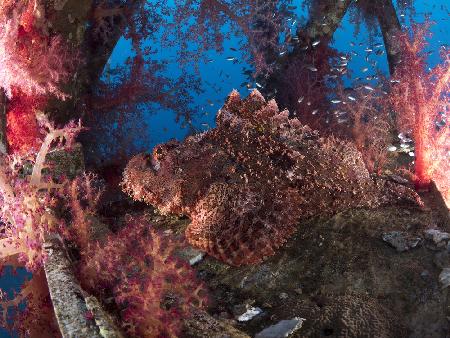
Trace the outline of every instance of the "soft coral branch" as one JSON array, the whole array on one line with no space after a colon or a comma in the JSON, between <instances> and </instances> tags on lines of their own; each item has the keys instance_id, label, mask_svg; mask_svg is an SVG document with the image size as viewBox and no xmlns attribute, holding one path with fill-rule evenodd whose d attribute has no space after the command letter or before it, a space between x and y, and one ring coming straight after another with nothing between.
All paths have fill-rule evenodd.
<instances>
[{"instance_id":1,"label":"soft coral branch","mask_svg":"<svg viewBox=\"0 0 450 338\"><path fill-rule=\"evenodd\" d=\"M389 97L390 101L397 113L397 121L400 131L411 134L414 140L415 148L415 183L418 188L427 188L433 180L444 196L448 196L450 188L450 183L445 174L450 168L448 154L450 148L449 125L446 119L449 106L450 51L444 48L440 51L443 59L442 64L437 66L430 72L425 71L426 65L423 50L426 45L426 40L429 24L423 26L414 25L412 38L405 34L400 37L403 58L394 75L396 83L393 87ZM447 197L447 203L450 203Z\"/></svg>"},{"instance_id":2,"label":"soft coral branch","mask_svg":"<svg viewBox=\"0 0 450 338\"><path fill-rule=\"evenodd\" d=\"M45 254L42 248L44 241L45 234L51 231L55 231L60 225L61 221L56 217L51 209L57 195L62 193L63 184L56 184L50 176L43 171L46 167L46 157L49 152L70 146L75 136L80 131L81 126L72 122L60 129L55 128L47 121L45 117L41 117L41 125L46 127L47 134L38 152L25 157L17 155L12 155L2 159L3 163L0 167L0 196L2 203L0 210L0 216L4 222L2 227L4 232L4 243L8 243L9 252L20 253L20 257L30 270L40 267L45 258ZM27 175L27 168L32 165L31 174Z\"/></svg>"},{"instance_id":3,"label":"soft coral branch","mask_svg":"<svg viewBox=\"0 0 450 338\"><path fill-rule=\"evenodd\" d=\"M27 95L36 95L53 94L63 99L68 96L59 89L59 85L67 79L75 59L70 53L62 38L57 36L47 36L34 27L34 17L27 7L20 14L16 9L11 16L0 15L0 62L2 66L0 70L0 87L4 88L8 97L12 98L14 87Z\"/></svg>"}]
</instances>

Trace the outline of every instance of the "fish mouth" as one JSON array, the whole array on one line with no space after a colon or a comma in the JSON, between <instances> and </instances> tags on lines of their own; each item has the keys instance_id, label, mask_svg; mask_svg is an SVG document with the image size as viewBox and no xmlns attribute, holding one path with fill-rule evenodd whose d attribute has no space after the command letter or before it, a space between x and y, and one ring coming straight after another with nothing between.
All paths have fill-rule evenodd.
<instances>
[{"instance_id":1,"label":"fish mouth","mask_svg":"<svg viewBox=\"0 0 450 338\"><path fill-rule=\"evenodd\" d=\"M152 169L156 172L158 172L159 171L161 166L160 161L159 161L153 157L151 160Z\"/></svg>"},{"instance_id":2,"label":"fish mouth","mask_svg":"<svg viewBox=\"0 0 450 338\"><path fill-rule=\"evenodd\" d=\"M157 172L159 171L161 166L160 161L157 160L154 156L147 154L146 154L144 158L146 168L150 168L151 169L155 172Z\"/></svg>"}]
</instances>

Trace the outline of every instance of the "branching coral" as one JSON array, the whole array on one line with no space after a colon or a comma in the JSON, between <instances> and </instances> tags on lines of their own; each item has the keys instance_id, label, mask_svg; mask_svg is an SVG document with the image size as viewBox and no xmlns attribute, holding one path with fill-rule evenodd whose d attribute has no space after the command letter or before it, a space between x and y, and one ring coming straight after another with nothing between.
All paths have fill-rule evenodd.
<instances>
[{"instance_id":1,"label":"branching coral","mask_svg":"<svg viewBox=\"0 0 450 338\"><path fill-rule=\"evenodd\" d=\"M0 62L2 66L0 70L0 86L5 90L8 97L12 97L14 88L28 95L36 95L53 94L61 98L66 98L65 94L59 89L59 85L68 78L70 69L74 61L74 57L70 54L68 49L60 37L47 35L35 26L36 16L43 14L38 12L39 6L34 6L31 1L29 6L16 6L10 15L0 15Z\"/></svg>"},{"instance_id":2,"label":"branching coral","mask_svg":"<svg viewBox=\"0 0 450 338\"><path fill-rule=\"evenodd\" d=\"M7 127L6 131L9 148L11 153L16 153L22 155L33 151L37 151L41 142L42 135L39 132L38 122L36 118L36 111L43 109L43 108L47 101L44 97L27 96L22 94L15 94L8 104L7 121Z\"/></svg>"},{"instance_id":3,"label":"branching coral","mask_svg":"<svg viewBox=\"0 0 450 338\"><path fill-rule=\"evenodd\" d=\"M1 158L0 173L0 202L1 233L0 243L1 247L0 258L2 264L14 257L29 270L33 272L33 278L23 286L22 290L12 299L1 299L0 308L3 316L1 322L3 327L8 327L12 330L16 330L23 336L40 336L48 333L56 327L53 321L53 310L45 283L46 282L42 267L46 257L43 245L49 233L59 232L63 221L55 215L54 210L57 198L63 195L66 185L64 181L54 182L48 171L50 165L46 160L47 155L53 151L71 148L75 135L81 130L79 125L72 123L61 129L54 128L43 115L38 118L42 132L46 133L39 151L32 152L27 155L12 155ZM14 317L11 324L11 312ZM59 335L57 329L55 335Z\"/></svg>"},{"instance_id":4,"label":"branching coral","mask_svg":"<svg viewBox=\"0 0 450 338\"><path fill-rule=\"evenodd\" d=\"M362 85L353 90L345 90L340 85L337 89L338 104L336 104L331 125L333 126L333 131L344 137L352 139L360 152L370 173L380 174L384 168L388 159L388 153L387 148L392 142L392 131L394 128L394 122L390 115L389 105L385 105L385 94L382 90L376 89L367 91Z\"/></svg>"},{"instance_id":5,"label":"branching coral","mask_svg":"<svg viewBox=\"0 0 450 338\"><path fill-rule=\"evenodd\" d=\"M112 295L116 305L119 309L123 327L131 336L144 337L177 337L181 326L181 320L189 315L193 307L201 308L206 305L206 293L202 284L197 282L194 270L184 262L177 260L174 255L174 251L180 244L169 237L149 227L144 219L134 219L130 218L124 228L116 234L109 236L104 243L91 244L83 254L84 258L80 270L81 280L85 281L85 287L103 296Z\"/></svg>"},{"instance_id":6,"label":"branching coral","mask_svg":"<svg viewBox=\"0 0 450 338\"><path fill-rule=\"evenodd\" d=\"M45 160L48 153L57 149L65 149L70 148L76 135L81 130L81 126L72 122L62 129L54 128L43 115L40 122L42 127L47 133L38 152L27 157L22 157L18 155L13 155L2 159L0 174L0 196L2 204L0 210L0 217L4 221L1 241L3 248L0 258L19 253L21 262L26 264L28 269L34 270L40 267L45 257L42 246L46 232L54 231L59 227L60 223L53 213L50 208L54 203L55 194L60 193L64 186L53 182L52 178L45 174L46 164Z\"/></svg>"},{"instance_id":7,"label":"branching coral","mask_svg":"<svg viewBox=\"0 0 450 338\"><path fill-rule=\"evenodd\" d=\"M397 123L400 131L411 136L414 140L415 152L415 179L417 187L427 187L433 179L438 188L447 200L447 204L450 204L450 184L447 176L450 169L449 153L450 149L449 125L448 121L450 86L450 53L448 49L442 48L441 53L443 61L429 72L426 71L425 57L422 53L426 44L427 26L414 26L411 39L406 33L398 38L402 47L402 61L398 66L394 76L394 83L389 98L390 102L394 108L397 115Z\"/></svg>"},{"instance_id":8,"label":"branching coral","mask_svg":"<svg viewBox=\"0 0 450 338\"><path fill-rule=\"evenodd\" d=\"M359 153L353 144L332 138L324 138L295 118L290 120L288 111L280 112L274 100L266 102L258 91L253 91L246 100L242 100L237 92L232 92L225 105L216 116L217 127L205 133L189 137L182 143L172 141L156 147L152 156L138 155L130 161L124 173L124 188L133 198L153 204L165 213L185 213L193 219L186 232L189 242L221 260L234 265L257 263L274 253L294 232L298 218L337 212L352 207L373 207L403 199L421 203L413 191L382 180L372 180Z\"/></svg>"},{"instance_id":9,"label":"branching coral","mask_svg":"<svg viewBox=\"0 0 450 338\"><path fill-rule=\"evenodd\" d=\"M175 34L169 38L176 37L177 41L183 41L183 58L188 60L192 57L199 57L203 51L213 48L219 51L223 50L223 43L227 36L233 34L246 37L243 39L239 38L242 48L248 52L244 57L253 64L257 75L273 72L273 59L282 51L286 52L287 44L279 42L281 34L290 32L286 20L291 13L288 9L290 1L271 0L267 1L244 0L240 2L224 0L190 0L176 2L177 6L174 23ZM188 52L189 46L184 41L198 41L201 49L196 53ZM224 28L230 22L231 32ZM185 62L181 57L180 62Z\"/></svg>"},{"instance_id":10,"label":"branching coral","mask_svg":"<svg viewBox=\"0 0 450 338\"><path fill-rule=\"evenodd\" d=\"M319 44L318 46L309 48L306 51L299 48L295 51L295 59L292 55L281 62L282 72L277 72L266 86L267 90L276 97L278 103L290 109L293 117L296 117L309 126L322 132L329 132L331 120L330 111L329 95L333 93L333 86L339 83L342 76L347 72L347 68L341 65L343 61L338 62L338 52L324 44ZM308 37L302 37L302 41L308 41ZM310 46L313 41L309 41Z\"/></svg>"}]
</instances>

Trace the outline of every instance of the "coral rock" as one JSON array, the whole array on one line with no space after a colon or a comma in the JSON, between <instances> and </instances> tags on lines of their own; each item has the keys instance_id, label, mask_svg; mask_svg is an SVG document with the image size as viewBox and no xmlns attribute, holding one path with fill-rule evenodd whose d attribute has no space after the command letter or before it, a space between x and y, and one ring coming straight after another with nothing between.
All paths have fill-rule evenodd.
<instances>
[{"instance_id":1,"label":"coral rock","mask_svg":"<svg viewBox=\"0 0 450 338\"><path fill-rule=\"evenodd\" d=\"M344 338L357 337L378 337L383 338L406 337L406 329L401 325L392 312L377 301L377 300L370 297L350 293L345 295L325 297L318 302L318 306L308 309L308 315L302 330L302 336L306 337L319 332L324 336L328 336Z\"/></svg>"},{"instance_id":2,"label":"coral rock","mask_svg":"<svg viewBox=\"0 0 450 338\"><path fill-rule=\"evenodd\" d=\"M412 190L388 181L372 179L365 167L362 157L353 144L330 137L326 139L294 118L290 119L288 110L280 112L274 100L267 102L256 89L244 101L234 90L216 117L216 128L200 134L188 137L184 142L172 141L155 147L152 155L138 155L130 161L124 173L123 189L134 198L156 206L163 213L187 214L192 220L186 231L187 238L191 244L232 265L237 265L258 263L275 252L294 232L299 219L320 214L332 214L349 208L362 207L376 207L382 204L405 200L417 202L419 198Z\"/></svg>"}]
</instances>

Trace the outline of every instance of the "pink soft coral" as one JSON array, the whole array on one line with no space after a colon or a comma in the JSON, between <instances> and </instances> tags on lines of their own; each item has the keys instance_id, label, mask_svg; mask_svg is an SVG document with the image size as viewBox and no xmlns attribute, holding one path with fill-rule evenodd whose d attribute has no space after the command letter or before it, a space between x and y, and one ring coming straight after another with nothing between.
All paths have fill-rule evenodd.
<instances>
[{"instance_id":1,"label":"pink soft coral","mask_svg":"<svg viewBox=\"0 0 450 338\"><path fill-rule=\"evenodd\" d=\"M69 74L69 69L74 58L70 54L67 48L60 37L49 37L30 26L30 19L28 14L26 22L22 22L22 16L14 12L11 17L0 16L0 63L2 66L0 69L0 86L5 90L8 97L13 97L13 87L28 95L37 95L52 94L64 99L67 96L59 89L59 85L67 79Z\"/></svg>"},{"instance_id":2,"label":"pink soft coral","mask_svg":"<svg viewBox=\"0 0 450 338\"><path fill-rule=\"evenodd\" d=\"M56 231L61 224L61 220L56 217L51 209L55 202L55 196L63 193L64 184L54 183L51 177L44 172L47 167L46 155L50 152L57 149L65 149L72 145L74 137L81 129L80 125L71 122L64 128L59 129L55 128L42 116L40 120L42 129L47 133L38 151L27 156L12 155L4 158L0 158L0 217L3 222L1 228L0 244L2 248L0 255L0 260L12 255L19 255L21 262L26 264L28 270L35 270L41 266L45 258L45 254L42 247L46 234L51 231ZM31 164L32 171L28 172Z\"/></svg>"},{"instance_id":3,"label":"pink soft coral","mask_svg":"<svg viewBox=\"0 0 450 338\"><path fill-rule=\"evenodd\" d=\"M399 37L400 44L402 48L402 62L398 65L394 75L395 81L390 94L389 99L396 112L398 126L400 131L411 136L414 141L415 151L415 183L418 188L427 188L433 180L441 193L450 207L450 182L448 176L450 165L449 157L450 145L448 116L449 110L450 82L450 51L445 48L441 49L442 63L426 72L426 62L423 51L426 46L426 37L428 33L428 25L422 26L417 25L413 27L413 34L410 38L406 33Z\"/></svg>"},{"instance_id":4,"label":"pink soft coral","mask_svg":"<svg viewBox=\"0 0 450 338\"><path fill-rule=\"evenodd\" d=\"M41 96L39 97L23 95L22 93L18 93L14 90L13 98L8 102L7 123L6 131L9 148L10 153L25 154L33 150L38 150L42 136L39 130L38 122L36 118L36 112L44 107L47 102L46 98Z\"/></svg>"},{"instance_id":5,"label":"pink soft coral","mask_svg":"<svg viewBox=\"0 0 450 338\"><path fill-rule=\"evenodd\" d=\"M194 270L187 263L175 258L175 251L182 243L150 227L143 217L134 218L129 217L126 226L116 234L112 234L101 243L92 243L82 253L83 258L80 267L80 278L84 283L84 287L103 298L107 295L112 296L120 313L123 327L130 336L137 337L178 337L181 329L182 319L188 317L194 307L203 308L207 303L206 290L201 282L197 281Z\"/></svg>"}]
</instances>

